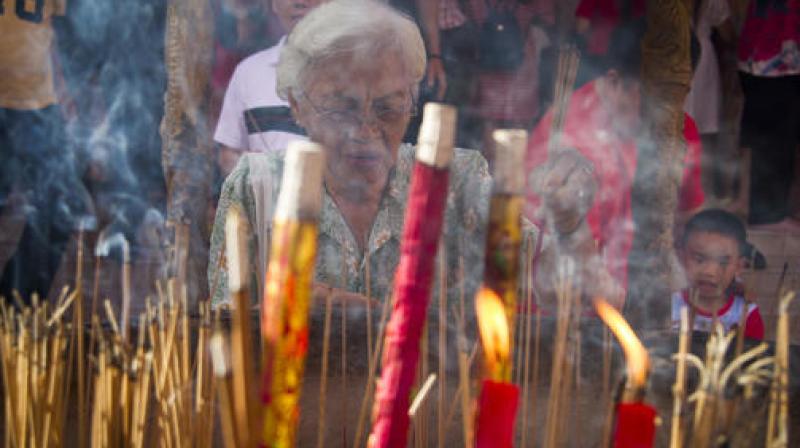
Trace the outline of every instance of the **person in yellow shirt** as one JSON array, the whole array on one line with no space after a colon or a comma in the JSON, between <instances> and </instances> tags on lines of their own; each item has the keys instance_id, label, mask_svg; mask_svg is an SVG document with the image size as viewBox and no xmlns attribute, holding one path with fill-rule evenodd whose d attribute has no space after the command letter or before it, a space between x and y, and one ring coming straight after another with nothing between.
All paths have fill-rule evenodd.
<instances>
[{"instance_id":1,"label":"person in yellow shirt","mask_svg":"<svg viewBox=\"0 0 800 448\"><path fill-rule=\"evenodd\" d=\"M34 293L46 298L71 233L76 226L80 215L86 208L80 192L84 191L76 178L70 149L65 135L64 120L58 102L54 81L53 47L55 39L52 23L53 16L65 14L65 0L0 0L0 214L6 215L18 212L23 215L25 226L15 252L4 268L0 282L0 294L8 298L15 289L27 300Z\"/></svg>"}]
</instances>

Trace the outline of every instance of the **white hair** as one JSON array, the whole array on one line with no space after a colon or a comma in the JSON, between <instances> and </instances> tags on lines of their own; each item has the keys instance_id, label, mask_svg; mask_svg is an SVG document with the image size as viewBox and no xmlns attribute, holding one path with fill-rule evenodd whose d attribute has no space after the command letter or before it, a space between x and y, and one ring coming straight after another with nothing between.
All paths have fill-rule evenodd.
<instances>
[{"instance_id":1,"label":"white hair","mask_svg":"<svg viewBox=\"0 0 800 448\"><path fill-rule=\"evenodd\" d=\"M373 0L332 0L319 6L298 22L287 38L286 43L281 52L277 68L277 94L286 101L290 92L302 89L310 71L318 67L315 63L340 53L346 52L354 55L356 61L369 61L374 55L393 50L398 52L397 70L407 75L410 82L418 83L424 75L426 63L425 46L417 25L410 19L391 7Z\"/></svg>"}]
</instances>

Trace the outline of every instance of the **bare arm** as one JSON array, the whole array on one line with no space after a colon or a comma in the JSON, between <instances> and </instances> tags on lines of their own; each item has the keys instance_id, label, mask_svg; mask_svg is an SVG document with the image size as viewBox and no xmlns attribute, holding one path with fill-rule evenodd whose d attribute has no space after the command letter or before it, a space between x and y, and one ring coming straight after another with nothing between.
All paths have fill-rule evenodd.
<instances>
[{"instance_id":1,"label":"bare arm","mask_svg":"<svg viewBox=\"0 0 800 448\"><path fill-rule=\"evenodd\" d=\"M240 157L243 153L243 151L239 149L233 148L223 145L219 145L217 156L217 163L221 173L222 173L223 177L227 177L236 166Z\"/></svg>"},{"instance_id":2,"label":"bare arm","mask_svg":"<svg viewBox=\"0 0 800 448\"><path fill-rule=\"evenodd\" d=\"M446 75L442 59L440 38L438 22L439 16L439 0L416 0L417 8L421 17L421 27L426 42L428 54L428 61L426 73L426 82L428 87L438 84L436 96L439 100L443 99L446 91L447 84Z\"/></svg>"}]
</instances>

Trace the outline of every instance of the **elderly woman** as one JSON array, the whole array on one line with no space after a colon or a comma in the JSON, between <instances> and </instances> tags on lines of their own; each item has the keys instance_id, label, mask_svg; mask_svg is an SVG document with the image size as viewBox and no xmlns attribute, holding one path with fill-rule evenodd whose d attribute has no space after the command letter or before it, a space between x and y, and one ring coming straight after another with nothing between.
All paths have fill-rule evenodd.
<instances>
[{"instance_id":1,"label":"elderly woman","mask_svg":"<svg viewBox=\"0 0 800 448\"><path fill-rule=\"evenodd\" d=\"M288 37L277 67L277 87L279 95L288 101L297 123L305 129L309 138L321 144L326 150L323 203L320 217L315 292L320 295L334 291L334 299L388 299L399 258L400 240L415 148L400 142L415 108L416 89L425 72L425 46L415 23L383 4L367 0L335 0L318 7L297 24ZM443 241L447 261L447 281L450 298L473 297L482 278L485 232L491 184L486 162L477 151L456 150L452 162ZM227 278L223 260L224 221L230 204L238 203L244 208L255 231L251 243L250 259L257 260L251 291L261 292L261 273L265 272L272 216L282 175L283 152L244 155L223 186L212 236L209 279L214 305L227 302ZM523 253L539 253L528 244L538 244L538 229L525 221ZM570 174L570 167L555 167L548 175L567 178Z\"/></svg>"}]
</instances>

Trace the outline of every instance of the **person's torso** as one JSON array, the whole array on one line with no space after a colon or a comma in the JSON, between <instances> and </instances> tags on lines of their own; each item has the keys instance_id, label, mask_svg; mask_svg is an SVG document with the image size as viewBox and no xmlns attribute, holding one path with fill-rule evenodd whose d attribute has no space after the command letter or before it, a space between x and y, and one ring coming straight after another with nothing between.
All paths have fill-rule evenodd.
<instances>
[{"instance_id":1,"label":"person's torso","mask_svg":"<svg viewBox=\"0 0 800 448\"><path fill-rule=\"evenodd\" d=\"M757 76L772 77L800 74L800 0L752 0L750 4L747 16L740 35L738 53L739 69L745 72Z\"/></svg>"},{"instance_id":2,"label":"person's torso","mask_svg":"<svg viewBox=\"0 0 800 448\"><path fill-rule=\"evenodd\" d=\"M23 110L39 109L57 103L53 81L53 68L51 58L51 47L53 39L53 31L51 25L51 16L56 13L63 13L63 3L51 0L26 0L22 1L2 0L0 4L0 76L0 107Z\"/></svg>"},{"instance_id":3,"label":"person's torso","mask_svg":"<svg viewBox=\"0 0 800 448\"><path fill-rule=\"evenodd\" d=\"M317 254L315 273L316 281L383 300L389 298L400 254L400 246L407 199L414 159L414 147L403 144L398 151L398 158L369 234L366 248L360 248L345 219L331 197L324 191L321 211L318 223ZM467 296L475 292L483 271L482 251L464 250L475 246L482 250L483 244L475 245L475 241L459 241L467 234L481 233L488 210L488 197L491 182L485 167L485 162L477 163L480 157L475 151L457 150L452 163L442 240L449 262L445 275L455 284L459 256L465 259L465 271L470 276L462 282ZM259 253L263 253L269 234L271 212L268 208L277 201L280 174L283 165L281 152L247 155L250 168L250 190L254 196L259 191L270 190L270 197L259 199L253 196L246 208L254 212L251 221L264 220L266 240L259 242ZM271 184L265 189L254 173L268 171L273 172L262 178ZM467 177L471 178L471 182L461 182ZM456 294L453 288L448 296ZM466 200L470 206L462 206Z\"/></svg>"},{"instance_id":4,"label":"person's torso","mask_svg":"<svg viewBox=\"0 0 800 448\"><path fill-rule=\"evenodd\" d=\"M743 297L738 295L732 295L727 303L720 311L717 317L717 321L721 324L726 332L731 330L737 328L740 323L746 320L750 313L756 312L757 306L753 304L749 305ZM681 291L672 293L671 300L671 320L673 329L679 329L680 325L680 317L681 309L689 306L687 298L688 293L685 291ZM712 330L714 320L714 316L697 310L694 317L694 330L708 332Z\"/></svg>"},{"instance_id":5,"label":"person's torso","mask_svg":"<svg viewBox=\"0 0 800 448\"><path fill-rule=\"evenodd\" d=\"M305 132L293 119L288 102L279 97L276 90L276 67L279 55L283 46L284 40L275 46L255 54L244 60L237 69L230 88L236 88L242 100L244 107L240 113L247 133L248 150L252 152L261 152L282 150L287 148L289 142L305 138Z\"/></svg>"}]
</instances>

